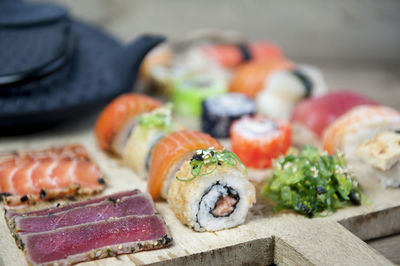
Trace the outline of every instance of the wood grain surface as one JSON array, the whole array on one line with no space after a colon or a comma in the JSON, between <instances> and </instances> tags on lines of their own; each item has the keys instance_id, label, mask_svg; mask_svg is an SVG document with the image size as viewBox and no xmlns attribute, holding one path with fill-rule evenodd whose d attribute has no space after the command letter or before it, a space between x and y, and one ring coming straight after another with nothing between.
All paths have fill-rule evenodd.
<instances>
[{"instance_id":1,"label":"wood grain surface","mask_svg":"<svg viewBox=\"0 0 400 266\"><path fill-rule=\"evenodd\" d=\"M251 264L255 263L266 264L273 262L280 264L347 264L351 265L360 264L372 264L381 265L390 264L390 261L374 250L336 221L341 221L346 227L346 221L354 219L349 227L353 228L362 227L362 233L356 232L365 240L372 235L364 232L374 232L373 237L378 237L399 231L398 213L400 200L400 190L394 189L383 190L378 181L367 173L365 167L353 167L365 192L370 198L372 202L369 206L351 207L340 210L329 217L309 219L288 211L277 213L273 213L269 202L258 197L258 202L251 210L244 225L232 229L215 232L207 232L201 233L195 232L183 225L177 220L166 202L156 202L156 208L164 218L174 239L174 245L167 249L139 253L90 262L85 265L135 265L157 263L172 265L196 265L200 264L229 265ZM28 138L24 137L15 138L0 142L0 151L6 151L20 149L32 149L76 143L82 143L102 169L110 182L104 193L108 194L124 190L138 188L146 191L146 182L138 177L128 168L122 165L120 160L112 157L99 150L96 144L90 127L85 129L67 130L59 130L33 135ZM0 264L7 265L26 265L23 253L17 248L6 226L4 219L0 219ZM382 231L382 220L392 223L393 227L385 227ZM361 219L369 215L373 215L374 219Z\"/></svg>"}]
</instances>

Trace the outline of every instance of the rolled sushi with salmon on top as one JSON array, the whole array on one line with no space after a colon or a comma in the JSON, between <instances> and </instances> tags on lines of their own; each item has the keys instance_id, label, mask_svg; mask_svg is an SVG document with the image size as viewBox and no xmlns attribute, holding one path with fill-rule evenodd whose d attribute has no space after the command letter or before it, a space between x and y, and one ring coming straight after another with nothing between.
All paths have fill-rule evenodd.
<instances>
[{"instance_id":1,"label":"rolled sushi with salmon on top","mask_svg":"<svg viewBox=\"0 0 400 266\"><path fill-rule=\"evenodd\" d=\"M217 140L206 134L200 132L183 130L172 133L161 140L155 147L149 173L148 190L154 199L160 195L167 200L176 217L183 223L197 231L215 231L230 228L243 223L249 209L255 202L255 190L253 185L248 181L247 170L234 153L226 150Z\"/></svg>"},{"instance_id":2,"label":"rolled sushi with salmon on top","mask_svg":"<svg viewBox=\"0 0 400 266\"><path fill-rule=\"evenodd\" d=\"M150 165L152 155L152 151L157 143L159 141L166 135L175 130L175 125L172 116L172 104L166 104L148 113L138 116L138 123L133 130L124 149L123 157L124 163L134 170L139 177L146 178Z\"/></svg>"},{"instance_id":3,"label":"rolled sushi with salmon on top","mask_svg":"<svg viewBox=\"0 0 400 266\"><path fill-rule=\"evenodd\" d=\"M104 108L96 122L95 129L95 134L97 142L101 149L112 152L117 155L122 155L128 139L133 129L138 124L137 116L144 113L149 112L161 106L161 102L146 95L134 93L127 93L116 98Z\"/></svg>"}]
</instances>

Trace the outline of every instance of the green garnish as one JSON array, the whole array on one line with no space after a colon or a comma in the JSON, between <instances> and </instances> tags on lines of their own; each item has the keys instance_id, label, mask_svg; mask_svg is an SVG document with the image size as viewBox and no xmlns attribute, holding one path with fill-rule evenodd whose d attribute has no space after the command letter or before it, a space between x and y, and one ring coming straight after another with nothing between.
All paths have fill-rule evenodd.
<instances>
[{"instance_id":1,"label":"green garnish","mask_svg":"<svg viewBox=\"0 0 400 266\"><path fill-rule=\"evenodd\" d=\"M161 107L156 109L152 112L141 115L138 119L139 120L139 124L143 126L150 127L166 129L171 129L173 123L172 118L172 113L173 105L169 103Z\"/></svg>"},{"instance_id":2,"label":"green garnish","mask_svg":"<svg viewBox=\"0 0 400 266\"><path fill-rule=\"evenodd\" d=\"M227 150L219 151L214 151L214 148L208 148L210 149L197 150L191 159L190 164L191 168L191 172L192 178L184 179L177 177L175 178L180 181L187 182L191 181L200 176L208 175L214 172L217 167L224 164L236 167L238 164L242 166L245 173L247 173L247 169L236 155L232 152ZM204 170L204 166L212 166L211 170Z\"/></svg>"},{"instance_id":3,"label":"green garnish","mask_svg":"<svg viewBox=\"0 0 400 266\"><path fill-rule=\"evenodd\" d=\"M338 154L333 156L319 153L317 148L310 146L304 146L299 156L289 155L280 159L275 163L273 173L272 179L266 182L262 189L262 195L270 198L277 203L276 210L286 208L290 208L311 218L314 215L321 216L325 216L335 211L339 208L351 205L359 205L366 199L362 192L358 182L351 171L347 167L343 154Z\"/></svg>"}]
</instances>

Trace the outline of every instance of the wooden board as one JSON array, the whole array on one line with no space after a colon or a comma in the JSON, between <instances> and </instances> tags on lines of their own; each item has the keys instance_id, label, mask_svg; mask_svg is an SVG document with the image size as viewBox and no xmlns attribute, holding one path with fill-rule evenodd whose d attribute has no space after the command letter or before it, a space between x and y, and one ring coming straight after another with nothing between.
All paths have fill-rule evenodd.
<instances>
[{"instance_id":1,"label":"wooden board","mask_svg":"<svg viewBox=\"0 0 400 266\"><path fill-rule=\"evenodd\" d=\"M84 265L137 265L155 263L170 265L229 265L252 264L294 264L389 265L390 261L362 241L400 232L400 189L383 189L375 178L368 173L368 169L361 167L355 167L359 181L372 202L369 206L343 208L329 217L309 219L291 212L273 213L268 201L259 198L257 203L248 216L245 224L235 228L212 233L208 232L201 233L195 232L180 223L175 217L166 202L157 202L156 207L163 216L174 239L174 245L167 249L144 252L99 260L87 263ZM0 141L0 151L41 148L74 143L83 143L110 181L104 193L108 194L123 190L138 188L146 191L146 182L138 177L128 168L122 165L118 159L111 158L97 148L92 131L92 124L87 122L72 129L68 128L61 128L48 132L25 137L6 138ZM23 253L17 248L6 226L4 219L0 219L0 265L27 265Z\"/></svg>"}]
</instances>

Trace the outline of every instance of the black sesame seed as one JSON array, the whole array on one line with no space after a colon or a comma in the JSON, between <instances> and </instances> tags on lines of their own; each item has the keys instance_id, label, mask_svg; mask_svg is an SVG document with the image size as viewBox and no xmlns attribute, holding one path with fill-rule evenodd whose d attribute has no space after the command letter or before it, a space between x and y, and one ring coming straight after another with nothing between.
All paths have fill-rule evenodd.
<instances>
[{"instance_id":1,"label":"black sesame seed","mask_svg":"<svg viewBox=\"0 0 400 266\"><path fill-rule=\"evenodd\" d=\"M361 205L360 196L360 194L359 193L354 191L353 189L350 193L349 197L351 202L355 205L357 206Z\"/></svg>"},{"instance_id":2,"label":"black sesame seed","mask_svg":"<svg viewBox=\"0 0 400 266\"><path fill-rule=\"evenodd\" d=\"M6 197L13 195L11 193L3 192L4 193L0 193L0 200L2 200L6 198L8 198Z\"/></svg>"},{"instance_id":3,"label":"black sesame seed","mask_svg":"<svg viewBox=\"0 0 400 266\"><path fill-rule=\"evenodd\" d=\"M21 202L25 202L29 200L29 199L27 195L25 195L20 198Z\"/></svg>"},{"instance_id":4,"label":"black sesame seed","mask_svg":"<svg viewBox=\"0 0 400 266\"><path fill-rule=\"evenodd\" d=\"M211 156L214 156L214 151L210 151Z\"/></svg>"},{"instance_id":5,"label":"black sesame seed","mask_svg":"<svg viewBox=\"0 0 400 266\"><path fill-rule=\"evenodd\" d=\"M165 235L163 236L163 240L165 244L166 245L170 244L172 242L172 238L168 237L169 236Z\"/></svg>"},{"instance_id":6,"label":"black sesame seed","mask_svg":"<svg viewBox=\"0 0 400 266\"><path fill-rule=\"evenodd\" d=\"M105 179L103 178L99 178L98 181L99 184L104 185L106 184Z\"/></svg>"},{"instance_id":7,"label":"black sesame seed","mask_svg":"<svg viewBox=\"0 0 400 266\"><path fill-rule=\"evenodd\" d=\"M60 207L62 205L59 203L57 203L56 207Z\"/></svg>"},{"instance_id":8,"label":"black sesame seed","mask_svg":"<svg viewBox=\"0 0 400 266\"><path fill-rule=\"evenodd\" d=\"M327 190L325 188L321 187L317 187L316 190L317 194L323 194L327 192Z\"/></svg>"},{"instance_id":9,"label":"black sesame seed","mask_svg":"<svg viewBox=\"0 0 400 266\"><path fill-rule=\"evenodd\" d=\"M223 164L222 163L218 161L218 163L217 163L219 166Z\"/></svg>"},{"instance_id":10,"label":"black sesame seed","mask_svg":"<svg viewBox=\"0 0 400 266\"><path fill-rule=\"evenodd\" d=\"M197 165L195 165L191 168L194 169L195 169L199 166Z\"/></svg>"},{"instance_id":11,"label":"black sesame seed","mask_svg":"<svg viewBox=\"0 0 400 266\"><path fill-rule=\"evenodd\" d=\"M111 198L108 198L109 201L113 203L117 203L117 200L113 198L109 197Z\"/></svg>"},{"instance_id":12,"label":"black sesame seed","mask_svg":"<svg viewBox=\"0 0 400 266\"><path fill-rule=\"evenodd\" d=\"M40 199L44 199L46 196L46 191L43 189L41 189L40 194Z\"/></svg>"}]
</instances>

